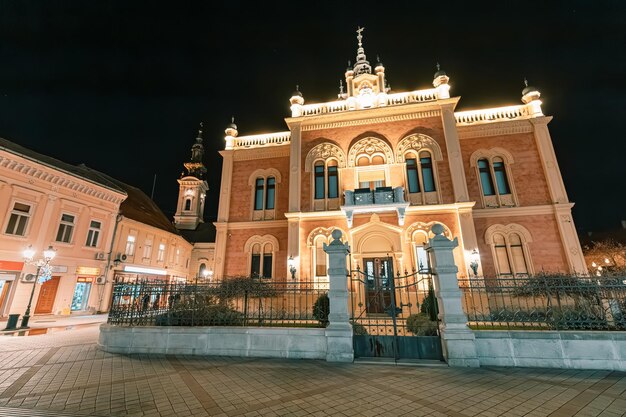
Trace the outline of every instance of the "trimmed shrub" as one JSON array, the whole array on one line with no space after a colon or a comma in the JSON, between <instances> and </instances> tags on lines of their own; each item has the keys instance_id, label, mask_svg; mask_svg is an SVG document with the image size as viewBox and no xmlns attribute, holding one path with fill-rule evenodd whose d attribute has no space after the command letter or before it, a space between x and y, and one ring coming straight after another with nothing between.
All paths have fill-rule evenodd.
<instances>
[{"instance_id":1,"label":"trimmed shrub","mask_svg":"<svg viewBox=\"0 0 626 417\"><path fill-rule=\"evenodd\" d=\"M436 336L438 329L438 325L436 321L431 320L426 314L421 313L419 314L414 314L410 315L407 319L406 326L407 330L417 336Z\"/></svg>"},{"instance_id":2,"label":"trimmed shrub","mask_svg":"<svg viewBox=\"0 0 626 417\"><path fill-rule=\"evenodd\" d=\"M318 297L313 306L313 317L319 321L322 327L326 327L329 323L328 319L329 311L329 299L327 293L323 293Z\"/></svg>"},{"instance_id":3,"label":"trimmed shrub","mask_svg":"<svg viewBox=\"0 0 626 417\"><path fill-rule=\"evenodd\" d=\"M230 308L227 305L219 304L217 305L202 305L194 311L190 309L183 309L171 311L170 313L162 314L156 317L155 326L239 326L243 324L243 315L239 312Z\"/></svg>"}]
</instances>

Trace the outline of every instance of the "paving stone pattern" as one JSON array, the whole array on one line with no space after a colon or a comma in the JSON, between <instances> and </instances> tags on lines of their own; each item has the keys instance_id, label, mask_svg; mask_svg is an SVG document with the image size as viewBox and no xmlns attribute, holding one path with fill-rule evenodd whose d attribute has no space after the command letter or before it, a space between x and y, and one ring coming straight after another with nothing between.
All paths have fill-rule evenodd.
<instances>
[{"instance_id":1,"label":"paving stone pattern","mask_svg":"<svg viewBox=\"0 0 626 417\"><path fill-rule=\"evenodd\" d=\"M323 361L212 357L125 355L104 353L96 348L98 329L94 327L31 337L0 337L0 416L273 416L531 416L626 416L626 372L506 368L457 369L443 366L419 367L363 364L329 364Z\"/></svg>"}]
</instances>

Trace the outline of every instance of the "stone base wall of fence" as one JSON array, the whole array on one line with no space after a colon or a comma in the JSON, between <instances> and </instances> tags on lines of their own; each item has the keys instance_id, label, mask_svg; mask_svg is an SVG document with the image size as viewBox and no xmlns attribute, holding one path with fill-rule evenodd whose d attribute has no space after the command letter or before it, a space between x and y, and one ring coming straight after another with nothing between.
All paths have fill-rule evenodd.
<instances>
[{"instance_id":1,"label":"stone base wall of fence","mask_svg":"<svg viewBox=\"0 0 626 417\"><path fill-rule=\"evenodd\" d=\"M532 331L528 330L516 331L481 330L474 332L476 349L481 366L534 367L569 369L589 369L626 371L626 332L606 331L556 331L542 330Z\"/></svg>"},{"instance_id":2,"label":"stone base wall of fence","mask_svg":"<svg viewBox=\"0 0 626 417\"><path fill-rule=\"evenodd\" d=\"M300 328L236 327L220 326L210 327L198 326L194 327L178 326L142 326L132 327L101 324L98 347L106 352L127 354L136 353L227 356L305 359L327 359L327 339L324 328Z\"/></svg>"}]
</instances>

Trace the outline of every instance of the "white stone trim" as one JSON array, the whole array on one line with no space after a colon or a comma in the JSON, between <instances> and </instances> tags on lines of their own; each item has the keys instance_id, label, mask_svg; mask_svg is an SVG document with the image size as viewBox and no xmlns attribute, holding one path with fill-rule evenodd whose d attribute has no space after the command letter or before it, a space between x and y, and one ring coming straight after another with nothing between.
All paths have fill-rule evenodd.
<instances>
[{"instance_id":1,"label":"white stone trim","mask_svg":"<svg viewBox=\"0 0 626 417\"><path fill-rule=\"evenodd\" d=\"M356 167L357 157L366 156L371 160L373 156L383 156L385 160L385 164L379 166L382 168L386 165L393 164L395 160L392 148L387 142L379 138L373 137L366 137L359 140L351 146L348 155L348 167Z\"/></svg>"},{"instance_id":2,"label":"white stone trim","mask_svg":"<svg viewBox=\"0 0 626 417\"><path fill-rule=\"evenodd\" d=\"M7 151L4 155L0 151L0 166L14 171L26 177L32 177L28 181L32 184L37 180L49 183L54 187L63 187L78 193L84 194L119 205L127 196L125 192L121 191L117 191L103 185L97 184L86 178L67 172L62 169L46 165L44 162L35 160L31 162L29 158ZM64 174L60 176L57 172ZM42 166L49 169L41 168Z\"/></svg>"},{"instance_id":3,"label":"white stone trim","mask_svg":"<svg viewBox=\"0 0 626 417\"><path fill-rule=\"evenodd\" d=\"M231 222L227 223L227 230L258 229L271 228L284 227L288 226L288 220L268 220L261 222L257 221L235 222Z\"/></svg>"},{"instance_id":4,"label":"white stone trim","mask_svg":"<svg viewBox=\"0 0 626 417\"><path fill-rule=\"evenodd\" d=\"M275 177L277 185L282 181L280 172L274 168L270 168L266 169L258 169L252 172L249 178L248 183L249 186L255 186L256 178L262 178L266 179L269 177Z\"/></svg>"},{"instance_id":5,"label":"white stone trim","mask_svg":"<svg viewBox=\"0 0 626 417\"><path fill-rule=\"evenodd\" d=\"M418 154L424 150L429 151L433 157L433 161L439 161L443 160L443 156L440 145L431 137L421 133L416 133L405 137L400 141L396 147L396 159L397 163L405 163L405 154L408 152L413 151Z\"/></svg>"},{"instance_id":6,"label":"white stone trim","mask_svg":"<svg viewBox=\"0 0 626 417\"><path fill-rule=\"evenodd\" d=\"M290 146L285 146L290 144L289 142L278 146L278 145L265 148L263 147L259 147L252 149L245 148L243 149L237 149L233 151L233 157L234 161L243 161L263 159L281 157L285 157L290 155Z\"/></svg>"},{"instance_id":7,"label":"white stone trim","mask_svg":"<svg viewBox=\"0 0 626 417\"><path fill-rule=\"evenodd\" d=\"M465 125L457 125L458 134L460 139L495 136L502 136L514 134L529 133L533 132L533 127L529 120L518 120L516 121L503 121L478 125L469 126Z\"/></svg>"},{"instance_id":8,"label":"white stone trim","mask_svg":"<svg viewBox=\"0 0 626 417\"><path fill-rule=\"evenodd\" d=\"M474 172L478 186L481 199L482 207L486 208L491 207L488 203L487 197L492 197L498 207L510 207L519 205L513 176L511 170L510 165L514 163L514 159L511 153L503 148L496 147L489 149L479 149L472 153L470 157L470 166ZM512 201L508 201L507 194L500 194L495 175L494 162L494 158L501 158L504 163L504 167L510 194ZM489 174L493 183L495 194L492 196L485 196L479 168L477 162L481 159L487 159L489 163Z\"/></svg>"},{"instance_id":9,"label":"white stone trim","mask_svg":"<svg viewBox=\"0 0 626 417\"><path fill-rule=\"evenodd\" d=\"M346 156L342 149L334 143L324 142L313 147L307 154L305 162L305 172L312 172L314 164L318 161L324 161L325 163L329 160L336 160L338 168L346 168Z\"/></svg>"},{"instance_id":10,"label":"white stone trim","mask_svg":"<svg viewBox=\"0 0 626 417\"><path fill-rule=\"evenodd\" d=\"M266 234L262 236L258 235L251 236L244 245L244 253L246 254L248 275L252 275L251 267L252 255L252 247L257 244L259 244L261 249L260 257L260 269L263 270L263 258L265 245L269 243L272 247L272 265L271 278L275 279L277 255L279 250L279 243L277 238L270 234Z\"/></svg>"},{"instance_id":11,"label":"white stone trim","mask_svg":"<svg viewBox=\"0 0 626 417\"><path fill-rule=\"evenodd\" d=\"M545 215L552 215L556 207L573 207L573 203L567 203L569 204L557 205L545 205L533 206L515 207L493 208L478 208L473 210L473 217L476 218L509 217L520 216Z\"/></svg>"}]
</instances>

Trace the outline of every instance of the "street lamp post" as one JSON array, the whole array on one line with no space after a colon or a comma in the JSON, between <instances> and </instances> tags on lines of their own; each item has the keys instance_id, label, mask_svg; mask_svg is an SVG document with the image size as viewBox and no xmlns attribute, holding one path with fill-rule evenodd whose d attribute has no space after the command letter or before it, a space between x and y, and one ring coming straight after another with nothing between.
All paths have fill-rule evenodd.
<instances>
[{"instance_id":1,"label":"street lamp post","mask_svg":"<svg viewBox=\"0 0 626 417\"><path fill-rule=\"evenodd\" d=\"M36 273L27 308L22 320L21 329L29 329L28 325L30 317L31 307L36 285L42 268L49 265L50 261L55 257L56 251L50 246L43 253L44 257L35 261L33 260L36 252L30 245L23 253L25 263L36 265L37 267Z\"/></svg>"}]
</instances>

